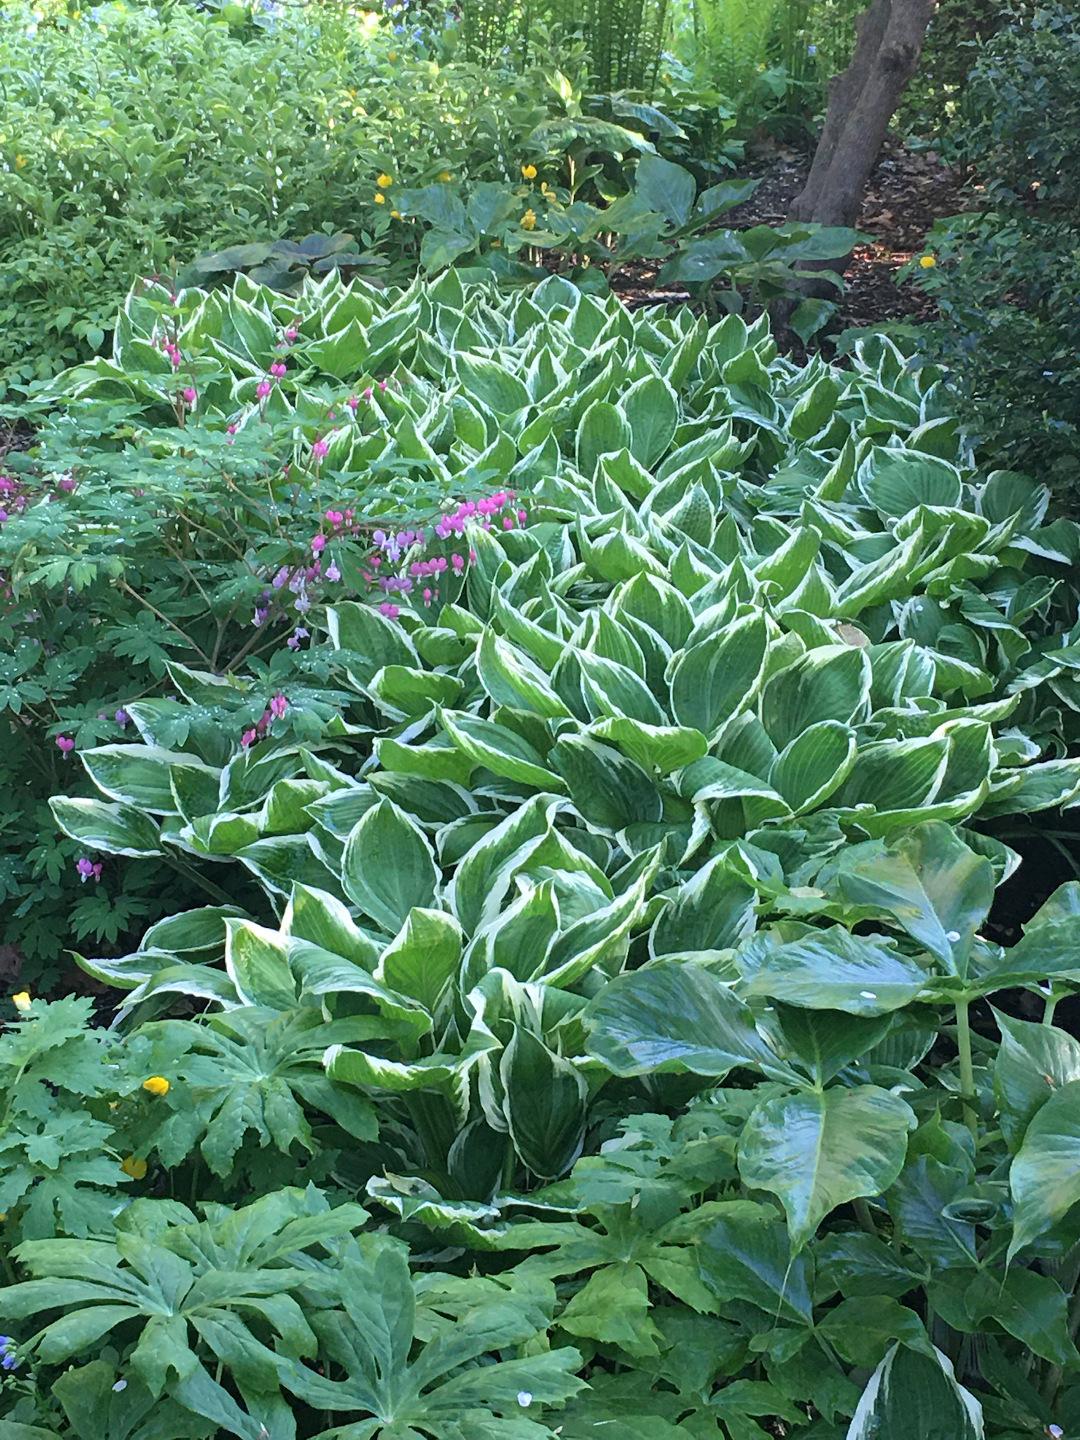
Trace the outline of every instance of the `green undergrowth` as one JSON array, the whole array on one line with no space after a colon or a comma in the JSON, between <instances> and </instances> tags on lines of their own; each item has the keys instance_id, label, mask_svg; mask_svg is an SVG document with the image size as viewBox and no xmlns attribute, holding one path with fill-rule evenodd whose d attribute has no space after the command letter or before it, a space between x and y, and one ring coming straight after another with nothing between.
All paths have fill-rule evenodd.
<instances>
[{"instance_id":1,"label":"green undergrowth","mask_svg":"<svg viewBox=\"0 0 1080 1440\"><path fill-rule=\"evenodd\" d=\"M244 565L271 594L257 632L277 642L257 664L206 665L180 643L165 654L163 692L122 696L138 740L112 743L89 727L51 804L92 894L136 875L178 876L190 898L124 954L78 958L118 1001L111 1030L87 1030L88 1004L17 999L25 1014L0 1041L8 1173L0 1183L12 1272L0 1308L14 1335L2 1394L13 1440L109 1436L470 1440L756 1440L779 1433L809 1440L1073 1436L1080 1420L1078 1044L1054 1016L1080 985L1078 886L1060 886L1010 949L985 938L995 889L1020 863L1001 835L1011 817L1070 807L1080 796L1075 714L1077 526L1047 519L1047 492L1025 476L966 465L938 375L875 338L841 371L781 359L765 325L624 310L553 277L528 296L504 297L452 277L382 296L326 280L291 302L241 281L233 297L142 295L129 301L116 359L71 373L63 389L96 431L61 462L77 483L27 505L16 525L54 523L96 575L86 605L102 604L124 525L93 510L114 501L169 515L168 476L227 475L288 517L252 534Z\"/></svg>"}]
</instances>

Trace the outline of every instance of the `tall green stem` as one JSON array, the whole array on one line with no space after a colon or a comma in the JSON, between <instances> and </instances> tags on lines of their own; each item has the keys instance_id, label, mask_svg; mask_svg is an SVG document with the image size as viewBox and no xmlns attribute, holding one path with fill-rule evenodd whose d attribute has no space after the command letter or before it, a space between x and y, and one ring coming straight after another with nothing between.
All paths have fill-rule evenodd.
<instances>
[{"instance_id":1,"label":"tall green stem","mask_svg":"<svg viewBox=\"0 0 1080 1440\"><path fill-rule=\"evenodd\" d=\"M975 1087L969 1016L969 1000L965 998L956 1002L956 1021L960 1074L963 1097L963 1112L965 1122L977 1141L978 1137L978 1121L976 1112L971 1102L975 1094Z\"/></svg>"}]
</instances>

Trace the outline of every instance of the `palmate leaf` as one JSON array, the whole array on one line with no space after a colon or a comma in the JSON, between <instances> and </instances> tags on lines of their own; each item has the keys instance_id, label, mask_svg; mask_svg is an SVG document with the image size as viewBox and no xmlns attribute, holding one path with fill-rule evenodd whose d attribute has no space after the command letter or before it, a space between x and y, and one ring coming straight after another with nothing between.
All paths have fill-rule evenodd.
<instances>
[{"instance_id":1,"label":"palmate leaf","mask_svg":"<svg viewBox=\"0 0 1080 1440\"><path fill-rule=\"evenodd\" d=\"M303 1253L331 1243L363 1225L367 1214L356 1205L333 1211L317 1190L277 1192L235 1212L223 1206L214 1207L213 1218L201 1223L176 1202L136 1201L122 1217L114 1244L69 1240L28 1242L17 1253L33 1277L4 1291L5 1313L12 1318L45 1316L46 1322L29 1343L42 1362L57 1363L98 1350L103 1339L121 1325L141 1323L138 1341L127 1362L134 1375L156 1400L166 1393L186 1408L246 1440L259 1440L262 1422L256 1417L262 1404L275 1409L280 1369L315 1353L317 1342L294 1292L312 1282L313 1258ZM247 1410L205 1368L196 1350L204 1346L231 1371ZM266 1346L256 1333L271 1335L276 1349ZM291 1262L303 1258L303 1269Z\"/></svg>"},{"instance_id":2,"label":"palmate leaf","mask_svg":"<svg viewBox=\"0 0 1080 1440\"><path fill-rule=\"evenodd\" d=\"M573 1372L581 1364L574 1349L541 1352L526 1358L500 1358L531 1340L550 1318L555 1292L550 1292L546 1317L536 1314L532 1287L520 1303L512 1288L499 1300L481 1286L474 1305L459 1309L452 1319L438 1323L430 1310L425 1317L426 1342L411 1361L417 1327L417 1291L404 1254L395 1242L383 1240L344 1262L335 1283L340 1310L318 1312L313 1319L324 1352L344 1374L344 1379L327 1378L296 1362L283 1367L282 1384L315 1409L350 1412L357 1416L347 1433L370 1440L405 1440L419 1432L439 1440L468 1440L475 1435L490 1440L548 1440L552 1433L539 1417L545 1405L557 1405L585 1387Z\"/></svg>"},{"instance_id":3,"label":"palmate leaf","mask_svg":"<svg viewBox=\"0 0 1080 1440\"><path fill-rule=\"evenodd\" d=\"M200 1027L184 1021L156 1022L143 1028L148 1036L175 1054L177 1083L166 1098L173 1112L154 1133L153 1142L166 1165L177 1164L197 1143L210 1168L219 1176L231 1173L236 1154L250 1131L262 1147L272 1144L287 1155L295 1144L310 1152L314 1148L306 1110L323 1111L357 1139L372 1140L378 1132L373 1106L352 1088L339 1086L326 1076L321 1062L328 1047L350 1040L367 1039L386 1031L379 1017L325 1023L317 1009L299 1009L282 1013L257 1006L246 1006L215 1017Z\"/></svg>"}]
</instances>

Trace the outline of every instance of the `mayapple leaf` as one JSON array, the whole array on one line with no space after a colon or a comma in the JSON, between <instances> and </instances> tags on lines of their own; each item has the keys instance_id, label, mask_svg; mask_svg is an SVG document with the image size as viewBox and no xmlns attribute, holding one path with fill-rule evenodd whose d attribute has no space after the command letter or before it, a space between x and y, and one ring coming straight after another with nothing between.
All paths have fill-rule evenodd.
<instances>
[{"instance_id":1,"label":"mayapple leaf","mask_svg":"<svg viewBox=\"0 0 1080 1440\"><path fill-rule=\"evenodd\" d=\"M1080 1198L1080 1080L1072 1080L1055 1090L1028 1125L1020 1150L1013 1159L1010 1171L1014 1228L1009 1250L1010 1259L1061 1221Z\"/></svg>"}]
</instances>

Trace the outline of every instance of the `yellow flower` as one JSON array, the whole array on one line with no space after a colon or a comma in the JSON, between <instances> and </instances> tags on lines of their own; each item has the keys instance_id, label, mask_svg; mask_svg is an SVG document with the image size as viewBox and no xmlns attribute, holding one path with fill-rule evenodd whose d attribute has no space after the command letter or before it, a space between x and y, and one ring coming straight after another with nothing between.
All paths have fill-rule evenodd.
<instances>
[{"instance_id":1,"label":"yellow flower","mask_svg":"<svg viewBox=\"0 0 1080 1440\"><path fill-rule=\"evenodd\" d=\"M120 1167L122 1172L137 1180L144 1178L147 1172L147 1162L143 1159L139 1159L133 1156L127 1156L121 1163Z\"/></svg>"},{"instance_id":2,"label":"yellow flower","mask_svg":"<svg viewBox=\"0 0 1080 1440\"><path fill-rule=\"evenodd\" d=\"M388 59L391 63L395 62L398 58L397 52L393 51L388 53Z\"/></svg>"},{"instance_id":3,"label":"yellow flower","mask_svg":"<svg viewBox=\"0 0 1080 1440\"><path fill-rule=\"evenodd\" d=\"M142 1087L152 1095L160 1097L168 1093L170 1087L170 1083L168 1079L159 1075L153 1075L143 1082Z\"/></svg>"},{"instance_id":4,"label":"yellow flower","mask_svg":"<svg viewBox=\"0 0 1080 1440\"><path fill-rule=\"evenodd\" d=\"M448 171L443 171L437 176L439 183L452 183L453 177Z\"/></svg>"},{"instance_id":5,"label":"yellow flower","mask_svg":"<svg viewBox=\"0 0 1080 1440\"><path fill-rule=\"evenodd\" d=\"M523 229L530 231L535 228L537 221L534 211L530 208L525 213L520 222Z\"/></svg>"},{"instance_id":6,"label":"yellow flower","mask_svg":"<svg viewBox=\"0 0 1080 1440\"><path fill-rule=\"evenodd\" d=\"M937 262L934 256L930 255L923 255L920 259L919 264L924 270L928 270L934 268Z\"/></svg>"},{"instance_id":7,"label":"yellow flower","mask_svg":"<svg viewBox=\"0 0 1080 1440\"><path fill-rule=\"evenodd\" d=\"M17 1009L23 1013L27 1013L31 1007L31 997L29 991L22 991L12 995L12 1000Z\"/></svg>"},{"instance_id":8,"label":"yellow flower","mask_svg":"<svg viewBox=\"0 0 1080 1440\"><path fill-rule=\"evenodd\" d=\"M28 162L26 157L21 154L17 154L15 161L16 167L18 169L24 168Z\"/></svg>"},{"instance_id":9,"label":"yellow flower","mask_svg":"<svg viewBox=\"0 0 1080 1440\"><path fill-rule=\"evenodd\" d=\"M400 212L396 210L391 210L390 214L392 218L399 220L402 218Z\"/></svg>"},{"instance_id":10,"label":"yellow flower","mask_svg":"<svg viewBox=\"0 0 1080 1440\"><path fill-rule=\"evenodd\" d=\"M527 180L534 180L537 175L537 169L535 165L531 164L526 164L521 166L521 175Z\"/></svg>"},{"instance_id":11,"label":"yellow flower","mask_svg":"<svg viewBox=\"0 0 1080 1440\"><path fill-rule=\"evenodd\" d=\"M377 191L373 197L374 203L381 205L386 204L386 196L381 192Z\"/></svg>"},{"instance_id":12,"label":"yellow flower","mask_svg":"<svg viewBox=\"0 0 1080 1440\"><path fill-rule=\"evenodd\" d=\"M394 182L393 177L386 173L381 173L376 182L380 189L386 189L391 187Z\"/></svg>"}]
</instances>

